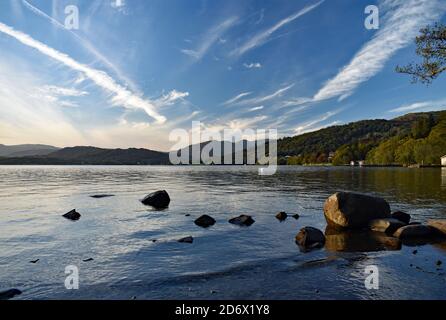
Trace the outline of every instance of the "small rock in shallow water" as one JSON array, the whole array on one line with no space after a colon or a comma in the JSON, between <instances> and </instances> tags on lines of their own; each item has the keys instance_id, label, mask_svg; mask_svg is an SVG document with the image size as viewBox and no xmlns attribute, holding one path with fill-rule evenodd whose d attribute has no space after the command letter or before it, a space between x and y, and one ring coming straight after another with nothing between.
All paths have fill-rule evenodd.
<instances>
[{"instance_id":1,"label":"small rock in shallow water","mask_svg":"<svg viewBox=\"0 0 446 320\"><path fill-rule=\"evenodd\" d=\"M75 209L74 209L69 212L63 215L63 217L70 220L75 221L79 220L81 216Z\"/></svg>"},{"instance_id":2,"label":"small rock in shallow water","mask_svg":"<svg viewBox=\"0 0 446 320\"><path fill-rule=\"evenodd\" d=\"M193 237L189 236L178 240L178 242L183 243L193 243Z\"/></svg>"},{"instance_id":3,"label":"small rock in shallow water","mask_svg":"<svg viewBox=\"0 0 446 320\"><path fill-rule=\"evenodd\" d=\"M190 217L192 215L190 214L185 214L186 217Z\"/></svg>"},{"instance_id":4,"label":"small rock in shallow water","mask_svg":"<svg viewBox=\"0 0 446 320\"><path fill-rule=\"evenodd\" d=\"M233 218L229 220L229 223L241 226L250 226L255 223L255 221L251 216L245 215L241 215L241 216Z\"/></svg>"},{"instance_id":5,"label":"small rock in shallow water","mask_svg":"<svg viewBox=\"0 0 446 320\"><path fill-rule=\"evenodd\" d=\"M377 219L370 221L369 226L369 227L372 231L381 232L385 233L392 234L397 230L402 227L403 227L407 224L405 223L404 223L399 220L392 218L388 218L384 219Z\"/></svg>"},{"instance_id":6,"label":"small rock in shallow water","mask_svg":"<svg viewBox=\"0 0 446 320\"><path fill-rule=\"evenodd\" d=\"M89 262L95 260L92 258L87 258L89 259L84 259L83 262Z\"/></svg>"},{"instance_id":7,"label":"small rock in shallow water","mask_svg":"<svg viewBox=\"0 0 446 320\"><path fill-rule=\"evenodd\" d=\"M395 211L397 212L392 213L392 218L395 219L396 219L406 224L409 224L411 219L411 216L408 214L404 212L400 211Z\"/></svg>"},{"instance_id":8,"label":"small rock in shallow water","mask_svg":"<svg viewBox=\"0 0 446 320\"><path fill-rule=\"evenodd\" d=\"M412 252L415 256L418 252L418 250L415 250Z\"/></svg>"},{"instance_id":9,"label":"small rock in shallow water","mask_svg":"<svg viewBox=\"0 0 446 320\"><path fill-rule=\"evenodd\" d=\"M288 216L287 213L283 212L280 212L276 214L276 218L280 221L281 221L281 222L286 220Z\"/></svg>"},{"instance_id":10,"label":"small rock in shallow water","mask_svg":"<svg viewBox=\"0 0 446 320\"><path fill-rule=\"evenodd\" d=\"M428 225L438 230L439 234L441 234L444 236L446 236L446 219L431 219L427 221L427 223Z\"/></svg>"},{"instance_id":11,"label":"small rock in shallow water","mask_svg":"<svg viewBox=\"0 0 446 320\"><path fill-rule=\"evenodd\" d=\"M207 215L202 215L201 217L197 218L194 222L196 225L205 228L207 228L215 224L217 222L213 218Z\"/></svg>"},{"instance_id":12,"label":"small rock in shallow water","mask_svg":"<svg viewBox=\"0 0 446 320\"><path fill-rule=\"evenodd\" d=\"M98 199L110 197L114 197L114 195L108 194L100 194L98 195L92 195L89 197L93 198Z\"/></svg>"},{"instance_id":13,"label":"small rock in shallow water","mask_svg":"<svg viewBox=\"0 0 446 320\"><path fill-rule=\"evenodd\" d=\"M7 300L11 299L16 296L22 294L22 291L21 291L17 289L11 289L4 291L0 292L0 300Z\"/></svg>"},{"instance_id":14,"label":"small rock in shallow water","mask_svg":"<svg viewBox=\"0 0 446 320\"><path fill-rule=\"evenodd\" d=\"M294 214L292 217L297 220L301 217L300 216L299 214Z\"/></svg>"},{"instance_id":15,"label":"small rock in shallow water","mask_svg":"<svg viewBox=\"0 0 446 320\"><path fill-rule=\"evenodd\" d=\"M430 238L434 237L438 234L437 233L436 229L430 226L420 225L408 225L398 229L394 234L393 236L403 240L403 239L418 238Z\"/></svg>"},{"instance_id":16,"label":"small rock in shallow water","mask_svg":"<svg viewBox=\"0 0 446 320\"><path fill-rule=\"evenodd\" d=\"M141 201L144 205L148 205L153 207L157 209L163 209L168 207L170 203L170 199L169 194L164 190L160 190L162 191L157 191L149 194L143 199Z\"/></svg>"},{"instance_id":17,"label":"small rock in shallow water","mask_svg":"<svg viewBox=\"0 0 446 320\"><path fill-rule=\"evenodd\" d=\"M35 259L37 260L32 260L29 262L34 264L40 261L40 259Z\"/></svg>"},{"instance_id":18,"label":"small rock in shallow water","mask_svg":"<svg viewBox=\"0 0 446 320\"><path fill-rule=\"evenodd\" d=\"M436 264L437 266L441 266L442 265L442 261L440 260L438 260Z\"/></svg>"},{"instance_id":19,"label":"small rock in shallow water","mask_svg":"<svg viewBox=\"0 0 446 320\"><path fill-rule=\"evenodd\" d=\"M324 234L319 230L315 228L311 227L305 227L300 230L300 231L296 236L295 240L298 245L301 249L303 251L308 251L317 248L321 248L324 246L326 239Z\"/></svg>"}]
</instances>

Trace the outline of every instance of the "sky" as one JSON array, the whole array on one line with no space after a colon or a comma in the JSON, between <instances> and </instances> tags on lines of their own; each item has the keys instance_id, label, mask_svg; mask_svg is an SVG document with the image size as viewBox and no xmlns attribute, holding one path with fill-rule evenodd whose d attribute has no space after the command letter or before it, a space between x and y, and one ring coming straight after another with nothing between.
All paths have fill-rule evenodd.
<instances>
[{"instance_id":1,"label":"sky","mask_svg":"<svg viewBox=\"0 0 446 320\"><path fill-rule=\"evenodd\" d=\"M280 137L297 135L326 127L364 119L389 119L411 112L446 109L446 76L441 77L429 86L411 83L411 77L394 72L396 67L416 60L414 40L420 28L438 21L445 22L446 2L439 0L187 0L0 0L0 144L40 143L62 147L84 145L112 148L140 147L166 151L176 143L168 138L174 129L192 130L192 121L200 121L203 129L218 131L224 129L277 129ZM371 29L365 28L365 7L375 5L379 10L379 28ZM78 27L72 15L78 11Z\"/></svg>"}]
</instances>

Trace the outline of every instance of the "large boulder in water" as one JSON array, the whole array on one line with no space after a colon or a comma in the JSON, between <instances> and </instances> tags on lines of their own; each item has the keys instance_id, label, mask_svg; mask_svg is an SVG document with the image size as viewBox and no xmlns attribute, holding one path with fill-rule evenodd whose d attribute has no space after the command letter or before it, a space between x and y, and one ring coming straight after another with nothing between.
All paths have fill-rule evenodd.
<instances>
[{"instance_id":1,"label":"large boulder in water","mask_svg":"<svg viewBox=\"0 0 446 320\"><path fill-rule=\"evenodd\" d=\"M386 200L376 197L360 194L344 192L338 192L327 199L324 206L324 214L328 224L334 226L345 228L358 228L367 227L370 221L376 219L390 218L390 207Z\"/></svg>"},{"instance_id":2,"label":"large boulder in water","mask_svg":"<svg viewBox=\"0 0 446 320\"><path fill-rule=\"evenodd\" d=\"M311 227L305 227L300 230L300 231L296 236L295 240L298 245L302 251L308 251L317 248L322 248L324 245L326 240L324 235L323 232L315 228Z\"/></svg>"},{"instance_id":3,"label":"large boulder in water","mask_svg":"<svg viewBox=\"0 0 446 320\"><path fill-rule=\"evenodd\" d=\"M141 200L141 202L145 205L151 206L158 209L163 209L168 207L170 203L170 198L168 193L164 190L160 191L158 191L151 193Z\"/></svg>"}]
</instances>

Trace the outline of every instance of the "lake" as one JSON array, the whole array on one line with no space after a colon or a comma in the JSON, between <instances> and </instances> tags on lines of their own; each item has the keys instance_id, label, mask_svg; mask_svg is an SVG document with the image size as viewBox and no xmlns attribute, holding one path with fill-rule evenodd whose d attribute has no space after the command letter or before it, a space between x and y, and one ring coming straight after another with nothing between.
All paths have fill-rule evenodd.
<instances>
[{"instance_id":1,"label":"lake","mask_svg":"<svg viewBox=\"0 0 446 320\"><path fill-rule=\"evenodd\" d=\"M410 213L413 221L423 222L430 218L446 218L446 169L300 167L280 167L275 176L258 176L256 167L242 166L238 167L108 166L2 166L0 171L0 290L17 288L24 292L15 299L446 299L446 243L403 245L401 249L381 251L366 239L344 238L341 247L329 246L303 254L293 240L301 227L310 226L325 230L326 224L323 214L323 205L326 198L337 191L351 191L381 196L389 202L393 211L400 210ZM150 192L164 189L170 193L171 203L168 209L159 212L138 201ZM372 265L379 268L379 290L368 290L365 285L365 268ZM79 271L79 290L65 289L65 266L76 266ZM241 214L251 215L256 222L252 226L244 228L229 224L228 220ZM206 213L218 222L207 230L196 226L193 220ZM300 214L300 219L289 218L281 223L274 217L278 211ZM75 222L64 219L61 215L75 208L83 217ZM181 237L194 236L193 244L176 242ZM111 198L94 199L89 196L97 194L114 194ZM356 251L349 249L351 243Z\"/></svg>"}]
</instances>

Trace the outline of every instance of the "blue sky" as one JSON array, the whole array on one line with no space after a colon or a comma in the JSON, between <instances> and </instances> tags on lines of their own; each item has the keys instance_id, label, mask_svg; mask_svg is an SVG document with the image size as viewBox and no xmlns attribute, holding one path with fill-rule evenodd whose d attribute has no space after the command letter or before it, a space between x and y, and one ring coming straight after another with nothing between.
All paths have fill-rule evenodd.
<instances>
[{"instance_id":1,"label":"blue sky","mask_svg":"<svg viewBox=\"0 0 446 320\"><path fill-rule=\"evenodd\" d=\"M190 129L193 121L202 121L203 127L215 130L226 128L278 129L279 136L295 135L331 125L372 118L392 118L409 112L446 109L445 76L428 86L411 84L409 77L394 72L395 66L415 60L413 40L421 27L436 21L445 21L446 4L440 0L329 0L275 1L245 0L1 0L0 5L0 144L41 143L60 146L93 145L103 147L143 147L167 151L174 143L169 141L169 133L176 128ZM380 25L378 30L366 30L364 8L369 5L377 5L380 10ZM79 30L67 30L64 25L66 17L65 8L73 4L79 9Z\"/></svg>"}]
</instances>

